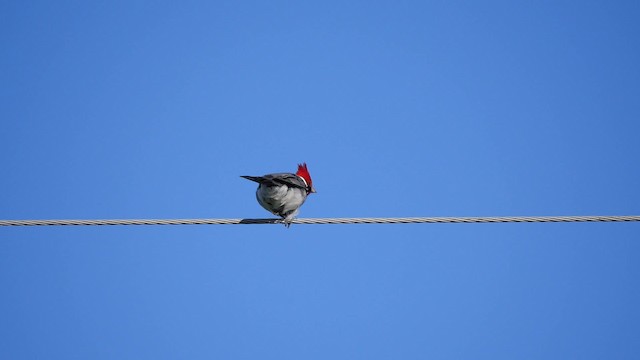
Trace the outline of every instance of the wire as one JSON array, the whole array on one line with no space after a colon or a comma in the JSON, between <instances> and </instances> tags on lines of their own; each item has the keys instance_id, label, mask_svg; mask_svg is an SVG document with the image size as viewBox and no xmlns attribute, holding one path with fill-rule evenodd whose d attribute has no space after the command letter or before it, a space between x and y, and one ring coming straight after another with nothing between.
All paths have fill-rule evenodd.
<instances>
[{"instance_id":1,"label":"wire","mask_svg":"<svg viewBox=\"0 0 640 360\"><path fill-rule=\"evenodd\" d=\"M537 223L560 222L635 222L640 221L640 216L534 216L532 217L421 217L399 218L308 218L294 219L291 224L398 224L421 223ZM103 220L0 220L0 226L80 226L103 225L225 225L248 224L283 224L282 219L105 219Z\"/></svg>"}]
</instances>

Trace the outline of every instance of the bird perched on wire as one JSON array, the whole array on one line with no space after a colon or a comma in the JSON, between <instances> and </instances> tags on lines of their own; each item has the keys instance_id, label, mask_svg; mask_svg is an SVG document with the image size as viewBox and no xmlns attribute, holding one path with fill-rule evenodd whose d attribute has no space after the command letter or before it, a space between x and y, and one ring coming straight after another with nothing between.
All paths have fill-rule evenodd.
<instances>
[{"instance_id":1,"label":"bird perched on wire","mask_svg":"<svg viewBox=\"0 0 640 360\"><path fill-rule=\"evenodd\" d=\"M256 193L257 200L261 206L270 212L283 218L285 226L289 227L293 219L298 213L299 209L306 199L309 194L316 192L313 186L311 177L308 171L306 163L298 164L298 169L295 174L289 173L278 173L261 176L242 176L240 177L259 183Z\"/></svg>"}]
</instances>

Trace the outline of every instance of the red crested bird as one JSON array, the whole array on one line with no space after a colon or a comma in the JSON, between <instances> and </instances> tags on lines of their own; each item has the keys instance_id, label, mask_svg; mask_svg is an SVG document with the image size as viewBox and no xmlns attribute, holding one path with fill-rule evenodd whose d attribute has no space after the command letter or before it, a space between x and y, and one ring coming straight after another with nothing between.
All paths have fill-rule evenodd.
<instances>
[{"instance_id":1,"label":"red crested bird","mask_svg":"<svg viewBox=\"0 0 640 360\"><path fill-rule=\"evenodd\" d=\"M298 213L299 209L305 201L308 195L316 192L312 184L312 180L308 171L306 163L298 164L298 169L295 174L289 173L282 173L270 174L262 176L242 176L240 177L259 183L256 193L257 200L261 206L270 212L283 218L286 226L289 227L293 219Z\"/></svg>"}]
</instances>

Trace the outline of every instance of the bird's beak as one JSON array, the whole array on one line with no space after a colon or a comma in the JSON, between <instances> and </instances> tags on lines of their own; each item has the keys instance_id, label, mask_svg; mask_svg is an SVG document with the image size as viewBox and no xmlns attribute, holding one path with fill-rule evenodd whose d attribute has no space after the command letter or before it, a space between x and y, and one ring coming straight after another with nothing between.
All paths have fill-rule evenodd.
<instances>
[{"instance_id":1,"label":"bird's beak","mask_svg":"<svg viewBox=\"0 0 640 360\"><path fill-rule=\"evenodd\" d=\"M314 187L312 187L310 193L316 193L317 192Z\"/></svg>"}]
</instances>

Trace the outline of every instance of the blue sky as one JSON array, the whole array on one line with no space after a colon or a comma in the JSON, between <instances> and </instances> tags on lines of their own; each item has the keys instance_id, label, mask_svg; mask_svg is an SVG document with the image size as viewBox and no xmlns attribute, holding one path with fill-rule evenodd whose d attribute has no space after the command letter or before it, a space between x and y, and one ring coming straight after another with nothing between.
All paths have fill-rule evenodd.
<instances>
[{"instance_id":1,"label":"blue sky","mask_svg":"<svg viewBox=\"0 0 640 360\"><path fill-rule=\"evenodd\" d=\"M640 215L640 141L640 4L634 1L472 2L461 1L287 2L4 1L0 6L0 163L0 219L127 218L261 218L269 216L254 200L255 185L238 176L294 171L297 163L306 161L318 192L303 206L300 217L512 216L532 215ZM0 357L7 359L290 359L445 359L636 358L640 350L640 225L635 223L583 224L293 225L289 230L277 225L0 228Z\"/></svg>"}]
</instances>

